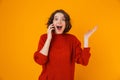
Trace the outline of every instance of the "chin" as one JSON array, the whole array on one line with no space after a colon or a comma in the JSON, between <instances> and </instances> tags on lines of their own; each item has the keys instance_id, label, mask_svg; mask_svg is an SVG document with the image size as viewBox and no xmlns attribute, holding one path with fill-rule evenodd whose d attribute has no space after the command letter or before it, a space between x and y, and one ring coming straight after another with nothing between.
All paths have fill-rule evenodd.
<instances>
[{"instance_id":1,"label":"chin","mask_svg":"<svg viewBox=\"0 0 120 80\"><path fill-rule=\"evenodd\" d=\"M56 32L56 34L63 34L63 32Z\"/></svg>"}]
</instances>

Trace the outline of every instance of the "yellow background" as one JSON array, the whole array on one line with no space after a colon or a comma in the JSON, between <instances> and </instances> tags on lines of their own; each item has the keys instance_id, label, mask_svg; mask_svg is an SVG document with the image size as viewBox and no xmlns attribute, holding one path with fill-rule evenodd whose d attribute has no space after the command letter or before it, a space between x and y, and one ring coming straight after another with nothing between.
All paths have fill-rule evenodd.
<instances>
[{"instance_id":1,"label":"yellow background","mask_svg":"<svg viewBox=\"0 0 120 80\"><path fill-rule=\"evenodd\" d=\"M83 37L84 33L91 29L96 25L98 25L98 30L90 37L89 41L89 45L91 48L91 53L92 55L90 59L89 65L86 67L76 64L75 73L75 80L120 80L120 0L0 0L0 80L37 80L39 75L41 72L41 66L34 62L33 57L33 55L37 48L40 35L43 33L46 33L46 25L45 25L50 15L54 10L59 9L63 9L70 14L72 21L71 21L73 26L70 32L68 33L71 33L77 36L79 40L83 43Z\"/></svg>"}]
</instances>

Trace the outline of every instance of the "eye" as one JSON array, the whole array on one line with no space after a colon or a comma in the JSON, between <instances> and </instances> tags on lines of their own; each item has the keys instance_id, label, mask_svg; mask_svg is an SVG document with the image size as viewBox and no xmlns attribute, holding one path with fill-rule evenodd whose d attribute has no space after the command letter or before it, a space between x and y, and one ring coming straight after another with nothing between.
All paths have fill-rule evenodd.
<instances>
[{"instance_id":1,"label":"eye","mask_svg":"<svg viewBox=\"0 0 120 80\"><path fill-rule=\"evenodd\" d=\"M54 18L55 21L59 20L57 19L59 18Z\"/></svg>"},{"instance_id":2,"label":"eye","mask_svg":"<svg viewBox=\"0 0 120 80\"><path fill-rule=\"evenodd\" d=\"M65 18L62 18L62 21L65 21Z\"/></svg>"}]
</instances>

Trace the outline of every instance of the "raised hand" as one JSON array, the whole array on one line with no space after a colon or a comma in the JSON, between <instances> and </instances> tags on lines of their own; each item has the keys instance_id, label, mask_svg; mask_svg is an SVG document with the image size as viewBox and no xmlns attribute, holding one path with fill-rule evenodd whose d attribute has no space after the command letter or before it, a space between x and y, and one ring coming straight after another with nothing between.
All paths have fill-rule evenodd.
<instances>
[{"instance_id":1,"label":"raised hand","mask_svg":"<svg viewBox=\"0 0 120 80\"><path fill-rule=\"evenodd\" d=\"M84 37L87 38L89 38L98 28L98 26L96 26L91 30L90 30L86 33L85 33Z\"/></svg>"},{"instance_id":2,"label":"raised hand","mask_svg":"<svg viewBox=\"0 0 120 80\"><path fill-rule=\"evenodd\" d=\"M88 47L88 40L91 35L97 30L98 26L96 26L91 30L89 30L86 34L85 32L84 39L84 47Z\"/></svg>"}]
</instances>

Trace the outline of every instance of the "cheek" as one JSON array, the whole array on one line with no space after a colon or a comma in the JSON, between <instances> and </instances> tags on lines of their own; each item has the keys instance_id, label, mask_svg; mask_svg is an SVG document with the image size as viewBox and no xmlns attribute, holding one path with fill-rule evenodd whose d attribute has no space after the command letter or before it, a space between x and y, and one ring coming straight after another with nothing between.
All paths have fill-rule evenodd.
<instances>
[{"instance_id":1,"label":"cheek","mask_svg":"<svg viewBox=\"0 0 120 80\"><path fill-rule=\"evenodd\" d=\"M65 30L66 26L65 27L64 25L63 30Z\"/></svg>"},{"instance_id":2,"label":"cheek","mask_svg":"<svg viewBox=\"0 0 120 80\"><path fill-rule=\"evenodd\" d=\"M56 24L56 21L53 21L53 24Z\"/></svg>"},{"instance_id":3,"label":"cheek","mask_svg":"<svg viewBox=\"0 0 120 80\"><path fill-rule=\"evenodd\" d=\"M53 25L56 26L58 24L54 22L53 21Z\"/></svg>"},{"instance_id":4,"label":"cheek","mask_svg":"<svg viewBox=\"0 0 120 80\"><path fill-rule=\"evenodd\" d=\"M64 26L66 26L66 22L64 22Z\"/></svg>"}]
</instances>

